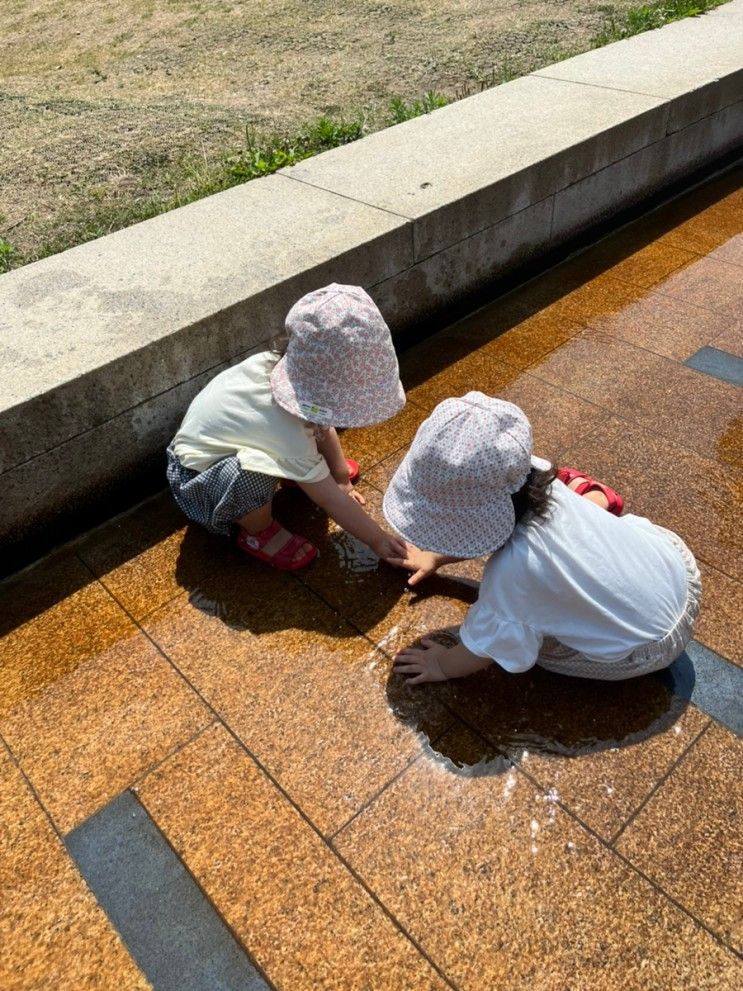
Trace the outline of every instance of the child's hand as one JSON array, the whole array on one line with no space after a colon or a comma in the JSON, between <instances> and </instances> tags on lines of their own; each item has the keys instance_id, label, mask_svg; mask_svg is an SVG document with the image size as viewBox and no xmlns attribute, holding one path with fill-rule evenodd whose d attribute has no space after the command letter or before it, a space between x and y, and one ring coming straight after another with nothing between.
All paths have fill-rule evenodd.
<instances>
[{"instance_id":1,"label":"child's hand","mask_svg":"<svg viewBox=\"0 0 743 991\"><path fill-rule=\"evenodd\" d=\"M494 662L488 657L483 657L472 653L460 642L454 646L447 647L429 638L425 638L421 641L422 647L409 647L400 652L394 659L394 671L407 677L408 684L414 685L430 681L442 681L466 676L489 667Z\"/></svg>"},{"instance_id":2,"label":"child's hand","mask_svg":"<svg viewBox=\"0 0 743 991\"><path fill-rule=\"evenodd\" d=\"M445 564L454 562L458 559L428 551L424 551L408 543L406 547L406 554L404 560L396 563L415 573L409 578L408 585L413 586L427 578Z\"/></svg>"},{"instance_id":3,"label":"child's hand","mask_svg":"<svg viewBox=\"0 0 743 991\"><path fill-rule=\"evenodd\" d=\"M428 682L438 682L448 680L448 675L444 673L441 664L442 659L449 649L429 638L422 638L420 647L409 647L397 654L394 660L394 671L407 677L407 683L413 685Z\"/></svg>"},{"instance_id":4,"label":"child's hand","mask_svg":"<svg viewBox=\"0 0 743 991\"><path fill-rule=\"evenodd\" d=\"M402 566L402 562L406 553L406 546L404 542L398 538L383 532L382 537L376 544L373 549L377 555L391 565L398 567Z\"/></svg>"}]
</instances>

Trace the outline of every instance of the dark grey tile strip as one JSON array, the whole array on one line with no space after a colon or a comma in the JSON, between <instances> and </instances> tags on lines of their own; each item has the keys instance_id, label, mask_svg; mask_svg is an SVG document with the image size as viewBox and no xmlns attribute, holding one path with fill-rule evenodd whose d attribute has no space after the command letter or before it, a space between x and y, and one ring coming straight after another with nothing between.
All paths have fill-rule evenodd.
<instances>
[{"instance_id":1,"label":"dark grey tile strip","mask_svg":"<svg viewBox=\"0 0 743 991\"><path fill-rule=\"evenodd\" d=\"M269 991L267 985L138 800L131 792L125 792L70 833L65 841L82 874L136 961L156 991Z\"/></svg>"},{"instance_id":2,"label":"dark grey tile strip","mask_svg":"<svg viewBox=\"0 0 743 991\"><path fill-rule=\"evenodd\" d=\"M738 385L743 387L743 359L724 351L706 345L698 351L683 363L694 369L708 374L719 379Z\"/></svg>"},{"instance_id":3,"label":"dark grey tile strip","mask_svg":"<svg viewBox=\"0 0 743 991\"><path fill-rule=\"evenodd\" d=\"M687 700L738 735L743 737L743 670L695 641L691 641L682 655L667 669L659 675L674 693Z\"/></svg>"}]
</instances>

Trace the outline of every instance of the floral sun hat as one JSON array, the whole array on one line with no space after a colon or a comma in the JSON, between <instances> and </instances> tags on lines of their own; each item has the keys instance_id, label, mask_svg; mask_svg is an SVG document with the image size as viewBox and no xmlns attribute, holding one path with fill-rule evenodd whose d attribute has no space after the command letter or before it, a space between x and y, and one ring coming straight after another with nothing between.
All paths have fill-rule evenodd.
<instances>
[{"instance_id":1,"label":"floral sun hat","mask_svg":"<svg viewBox=\"0 0 743 991\"><path fill-rule=\"evenodd\" d=\"M384 515L392 527L406 540L422 549L450 556L466 558L476 557L496 551L509 539L515 527L515 514L511 496L525 483L532 464L532 433L528 419L520 408L511 403L473 391L460 398L450 398L439 404L419 429L406 456L390 481L383 502Z\"/></svg>"},{"instance_id":2,"label":"floral sun hat","mask_svg":"<svg viewBox=\"0 0 743 991\"><path fill-rule=\"evenodd\" d=\"M399 378L399 368L389 329L375 303L361 287L333 283L304 296L293 306L286 318L289 341L286 353L276 365L271 375L271 386L275 401L291 414L322 426L357 427L380 423L398 413L405 404L405 394Z\"/></svg>"}]
</instances>

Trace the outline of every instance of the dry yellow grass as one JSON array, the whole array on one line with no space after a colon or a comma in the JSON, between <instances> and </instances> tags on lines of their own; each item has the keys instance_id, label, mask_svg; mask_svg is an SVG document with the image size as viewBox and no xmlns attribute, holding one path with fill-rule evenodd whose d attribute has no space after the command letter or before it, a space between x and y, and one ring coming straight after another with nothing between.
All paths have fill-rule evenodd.
<instances>
[{"instance_id":1,"label":"dry yellow grass","mask_svg":"<svg viewBox=\"0 0 743 991\"><path fill-rule=\"evenodd\" d=\"M365 113L373 129L392 96L414 98L431 89L452 98L467 85L476 90L480 80L521 74L566 52L584 48L612 12L620 14L632 5L632 0L602 4L564 0L459 0L449 3L407 0L337 4L336 0L117 0L5 0L0 6L0 236L14 243L20 261L85 238L90 215L110 216L111 227L135 218L141 204L171 198L175 189L188 191L228 153L241 148L246 123L266 132L289 132L321 114Z\"/></svg>"}]
</instances>

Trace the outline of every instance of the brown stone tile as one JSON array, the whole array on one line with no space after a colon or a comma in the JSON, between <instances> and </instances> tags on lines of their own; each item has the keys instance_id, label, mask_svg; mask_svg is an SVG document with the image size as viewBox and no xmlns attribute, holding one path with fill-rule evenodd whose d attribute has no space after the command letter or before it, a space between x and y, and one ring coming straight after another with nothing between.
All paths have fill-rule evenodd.
<instances>
[{"instance_id":1,"label":"brown stone tile","mask_svg":"<svg viewBox=\"0 0 743 991\"><path fill-rule=\"evenodd\" d=\"M708 457L743 467L743 433L740 429L740 396L738 388L591 329L546 358L532 373L537 376L571 391L596 405L631 419L665 437Z\"/></svg>"},{"instance_id":2,"label":"brown stone tile","mask_svg":"<svg viewBox=\"0 0 743 991\"><path fill-rule=\"evenodd\" d=\"M324 833L332 833L357 811L385 782L421 752L417 731L436 736L451 720L435 699L418 696L415 727L403 726L391 713L384 691L389 660L306 587L285 574L272 572L253 584L240 579L237 568L220 576L221 585L206 588L197 609L183 597L173 601L147 619L147 631L214 707L255 756ZM373 613L379 605L368 604Z\"/></svg>"},{"instance_id":3,"label":"brown stone tile","mask_svg":"<svg viewBox=\"0 0 743 991\"><path fill-rule=\"evenodd\" d=\"M743 555L741 551L740 517L743 506L743 474L730 466L721 466L622 419L612 417L580 441L565 454L566 461L615 487L625 498L628 512L646 516L659 524L675 531L686 541L696 556L736 580L743 581Z\"/></svg>"},{"instance_id":4,"label":"brown stone tile","mask_svg":"<svg viewBox=\"0 0 743 991\"><path fill-rule=\"evenodd\" d=\"M491 395L496 395L519 376L519 371L514 367L495 360L483 348L458 360L448 363L442 360L439 349L429 356L423 344L406 353L407 360L402 368L403 380L411 400L429 412L442 400L476 390Z\"/></svg>"},{"instance_id":5,"label":"brown stone tile","mask_svg":"<svg viewBox=\"0 0 743 991\"><path fill-rule=\"evenodd\" d=\"M140 632L88 658L29 700L19 704L0 721L0 731L12 749L49 812L63 833L71 830L150 767L208 723L213 718L195 694Z\"/></svg>"},{"instance_id":6,"label":"brown stone tile","mask_svg":"<svg viewBox=\"0 0 743 991\"><path fill-rule=\"evenodd\" d=\"M710 197L690 198L672 203L658 212L658 218L665 226L665 238L668 242L701 255L708 255L723 247L743 229L743 205L739 193L732 192L727 196L715 202ZM703 209L698 208L702 202L706 203Z\"/></svg>"},{"instance_id":7,"label":"brown stone tile","mask_svg":"<svg viewBox=\"0 0 743 991\"><path fill-rule=\"evenodd\" d=\"M572 276L561 266L525 288L534 302L541 300L545 315L560 315L586 325L594 323L600 319L607 319L621 312L629 306L648 295L649 290L623 282L603 273L588 279L581 277L581 270L577 269L577 276ZM584 260L580 258L575 261L566 263L566 267L579 265Z\"/></svg>"},{"instance_id":8,"label":"brown stone tile","mask_svg":"<svg viewBox=\"0 0 743 991\"><path fill-rule=\"evenodd\" d=\"M700 562L703 593L700 613L695 626L694 637L712 650L736 664L743 667L743 626L740 621L743 614L743 586L707 563Z\"/></svg>"},{"instance_id":9,"label":"brown stone tile","mask_svg":"<svg viewBox=\"0 0 743 991\"><path fill-rule=\"evenodd\" d=\"M731 325L711 342L711 346L737 356L743 358L743 322L738 322Z\"/></svg>"},{"instance_id":10,"label":"brown stone tile","mask_svg":"<svg viewBox=\"0 0 743 991\"><path fill-rule=\"evenodd\" d=\"M42 561L16 576L0 583L0 614L3 618L0 645L0 666L3 688L0 698L0 717L24 700L30 699L88 659L94 657L119 640L131 636L135 629L131 620L77 558L67 551Z\"/></svg>"},{"instance_id":11,"label":"brown stone tile","mask_svg":"<svg viewBox=\"0 0 743 991\"><path fill-rule=\"evenodd\" d=\"M590 250L592 256L606 264L606 272L610 277L648 289L660 282L673 272L699 259L699 254L673 244L663 237L646 242L641 231L631 228L609 238Z\"/></svg>"},{"instance_id":12,"label":"brown stone tile","mask_svg":"<svg viewBox=\"0 0 743 991\"><path fill-rule=\"evenodd\" d=\"M672 275L657 286L657 291L666 295L688 301L694 305L707 308L737 319L743 309L743 283L739 266L709 258L702 258L682 271Z\"/></svg>"},{"instance_id":13,"label":"brown stone tile","mask_svg":"<svg viewBox=\"0 0 743 991\"><path fill-rule=\"evenodd\" d=\"M390 420L380 424L362 428L354 428L343 431L340 437L344 453L359 462L362 475L398 448L410 442L427 413L409 400L403 410Z\"/></svg>"},{"instance_id":14,"label":"brown stone tile","mask_svg":"<svg viewBox=\"0 0 743 991\"><path fill-rule=\"evenodd\" d=\"M740 266L743 266L743 233L738 233L732 237L719 247L710 253L709 257L716 260Z\"/></svg>"},{"instance_id":15,"label":"brown stone tile","mask_svg":"<svg viewBox=\"0 0 743 991\"><path fill-rule=\"evenodd\" d=\"M404 591L396 597L390 596L387 613L380 619L364 604L352 618L353 624L363 631L368 638L391 657L404 647L435 631L447 630L460 625L470 604L476 600L478 590L471 579L457 580L436 575L427 579L416 591Z\"/></svg>"},{"instance_id":16,"label":"brown stone tile","mask_svg":"<svg viewBox=\"0 0 743 991\"><path fill-rule=\"evenodd\" d=\"M733 986L739 961L559 808L550 797L539 792L515 770L504 773L497 762L459 770L453 763L422 759L416 762L336 837L335 846L430 957L457 986L472 991L581 988L637 990L690 987L708 990ZM455 753L468 749L452 743Z\"/></svg>"},{"instance_id":17,"label":"brown stone tile","mask_svg":"<svg viewBox=\"0 0 743 991\"><path fill-rule=\"evenodd\" d=\"M743 794L740 787L740 771L743 748L741 741L726 729L713 724L669 776L620 838L616 848L668 893L733 947L743 949L743 928L740 911L740 869L743 858L740 824L743 819Z\"/></svg>"},{"instance_id":18,"label":"brown stone tile","mask_svg":"<svg viewBox=\"0 0 743 991\"><path fill-rule=\"evenodd\" d=\"M134 963L117 934L83 881L5 749L0 746L0 947L0 986L9 991L30 991L34 989L52 989L56 991L107 990L115 987L135 991L149 989L150 985Z\"/></svg>"},{"instance_id":19,"label":"brown stone tile","mask_svg":"<svg viewBox=\"0 0 743 991\"><path fill-rule=\"evenodd\" d=\"M532 425L535 453L549 460L557 460L559 453L579 437L593 429L609 415L602 406L577 397L571 390L572 382L569 378L563 383L564 387L558 387L530 374L524 374L515 382L502 390L499 397L511 401L524 410Z\"/></svg>"},{"instance_id":20,"label":"brown stone tile","mask_svg":"<svg viewBox=\"0 0 743 991\"><path fill-rule=\"evenodd\" d=\"M175 504L169 492L163 492L88 534L76 546L77 553L136 621L182 591L183 576L179 574L178 563L182 544L188 531L192 555L196 555L196 544L200 546L199 555L203 568L214 567L225 542L197 526L187 526L187 521Z\"/></svg>"},{"instance_id":21,"label":"brown stone tile","mask_svg":"<svg viewBox=\"0 0 743 991\"><path fill-rule=\"evenodd\" d=\"M652 789L709 720L697 709L689 707L679 713L682 705L669 699L668 710L653 724L642 730L636 740L629 736L616 746L572 757L547 756L529 753L522 763L525 770L579 818L606 840L611 840L648 796Z\"/></svg>"},{"instance_id":22,"label":"brown stone tile","mask_svg":"<svg viewBox=\"0 0 743 991\"><path fill-rule=\"evenodd\" d=\"M497 301L443 332L448 336L477 339L489 355L523 370L582 330L582 324L564 316L537 311L527 316L513 313L507 297L504 301Z\"/></svg>"},{"instance_id":23,"label":"brown stone tile","mask_svg":"<svg viewBox=\"0 0 743 991\"><path fill-rule=\"evenodd\" d=\"M559 315L538 312L526 318L486 346L487 352L497 359L523 369L532 365L545 355L571 338L581 331L582 325L570 319Z\"/></svg>"},{"instance_id":24,"label":"brown stone tile","mask_svg":"<svg viewBox=\"0 0 743 991\"><path fill-rule=\"evenodd\" d=\"M407 453L408 447L406 447L386 458L364 475L364 480L368 483L384 493L392 477Z\"/></svg>"},{"instance_id":25,"label":"brown stone tile","mask_svg":"<svg viewBox=\"0 0 743 991\"><path fill-rule=\"evenodd\" d=\"M726 333L733 324L730 317L657 293L651 292L609 316L593 318L589 324L604 333L621 339L652 352L681 361L685 360L701 348L712 343L721 333Z\"/></svg>"},{"instance_id":26,"label":"brown stone tile","mask_svg":"<svg viewBox=\"0 0 743 991\"><path fill-rule=\"evenodd\" d=\"M442 696L448 706L504 756L518 764L583 821L608 841L641 804L659 779L709 720L669 691L658 678L601 683L564 677L536 668L520 676L509 675L495 664L485 672L448 684ZM432 745L440 752L448 737Z\"/></svg>"},{"instance_id":27,"label":"brown stone tile","mask_svg":"<svg viewBox=\"0 0 743 991\"><path fill-rule=\"evenodd\" d=\"M150 776L137 789L142 801L232 930L275 987L300 991L323 988L327 991L400 991L444 991L445 983L335 855L227 733L219 727L209 731Z\"/></svg>"}]
</instances>

